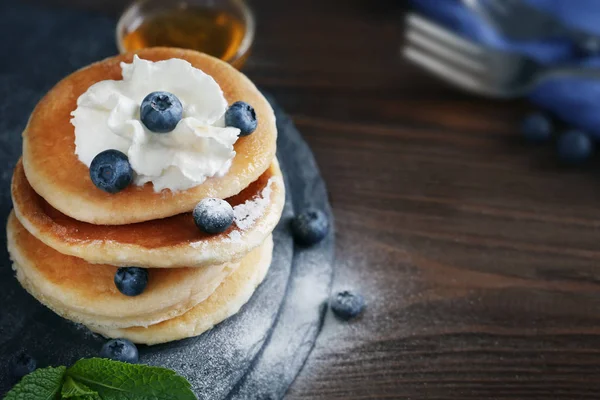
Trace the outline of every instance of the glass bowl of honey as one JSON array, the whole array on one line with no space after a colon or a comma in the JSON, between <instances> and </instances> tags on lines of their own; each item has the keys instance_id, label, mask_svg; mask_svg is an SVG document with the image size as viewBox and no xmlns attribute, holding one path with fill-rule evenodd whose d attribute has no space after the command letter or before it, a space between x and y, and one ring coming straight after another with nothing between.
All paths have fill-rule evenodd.
<instances>
[{"instance_id":1,"label":"glass bowl of honey","mask_svg":"<svg viewBox=\"0 0 600 400\"><path fill-rule=\"evenodd\" d=\"M243 66L248 56L254 39L255 27L254 17L244 0L138 0L131 4L124 12L118 22L116 35L118 49L122 53L138 50L144 48L161 46L194 49L222 59L239 69Z\"/></svg>"}]
</instances>

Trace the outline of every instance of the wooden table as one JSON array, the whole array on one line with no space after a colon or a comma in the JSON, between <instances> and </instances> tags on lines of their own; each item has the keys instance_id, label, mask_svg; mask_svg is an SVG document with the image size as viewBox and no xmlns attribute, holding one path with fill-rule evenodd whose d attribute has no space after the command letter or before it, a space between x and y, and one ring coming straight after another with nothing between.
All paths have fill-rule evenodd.
<instances>
[{"instance_id":1,"label":"wooden table","mask_svg":"<svg viewBox=\"0 0 600 400\"><path fill-rule=\"evenodd\" d=\"M557 167L552 146L531 148L520 142L517 126L527 109L526 103L489 101L459 93L404 62L400 54L404 2L395 0L255 0L250 2L259 18L256 45L245 71L260 87L272 92L294 119L313 149L328 183L336 217L337 237L336 289L351 288L365 295L369 307L359 320L345 324L328 315L323 332L302 373L289 391L288 399L598 399L600 395L600 184L598 164L575 170ZM62 0L114 13L124 5L118 0Z\"/></svg>"}]
</instances>

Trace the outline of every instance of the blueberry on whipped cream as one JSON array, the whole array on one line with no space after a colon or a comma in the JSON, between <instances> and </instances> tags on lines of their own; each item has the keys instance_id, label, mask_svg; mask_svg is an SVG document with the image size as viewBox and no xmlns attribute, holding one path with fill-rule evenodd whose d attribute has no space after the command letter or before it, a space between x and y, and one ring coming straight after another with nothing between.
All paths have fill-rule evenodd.
<instances>
[{"instance_id":1,"label":"blueberry on whipped cream","mask_svg":"<svg viewBox=\"0 0 600 400\"><path fill-rule=\"evenodd\" d=\"M167 92L162 91L151 93L143 99L140 109L140 118L145 127L151 131L157 133L167 133L173 131L182 118L183 114L183 107L179 99L174 94Z\"/></svg>"},{"instance_id":2,"label":"blueberry on whipped cream","mask_svg":"<svg viewBox=\"0 0 600 400\"><path fill-rule=\"evenodd\" d=\"M143 293L148 283L148 273L147 269L136 267L122 267L117 270L114 278L114 282L118 290L124 295L132 297L137 296Z\"/></svg>"},{"instance_id":3,"label":"blueberry on whipped cream","mask_svg":"<svg viewBox=\"0 0 600 400\"><path fill-rule=\"evenodd\" d=\"M106 150L95 156L90 165L90 177L95 186L104 191L110 193L116 193L121 191L131 184L133 177L133 172L127 156L118 150Z\"/></svg>"},{"instance_id":4,"label":"blueberry on whipped cream","mask_svg":"<svg viewBox=\"0 0 600 400\"><path fill-rule=\"evenodd\" d=\"M193 210L193 216L196 226L202 231L209 234L216 234L221 233L228 229L233 222L234 218L234 212L232 206L225 200L214 198L206 198L199 202Z\"/></svg>"},{"instance_id":5,"label":"blueberry on whipped cream","mask_svg":"<svg viewBox=\"0 0 600 400\"><path fill-rule=\"evenodd\" d=\"M230 106L225 114L225 122L226 126L238 128L240 132L239 136L247 136L253 133L257 127L257 118L256 113L253 107L247 103L242 101L239 101L234 103Z\"/></svg>"},{"instance_id":6,"label":"blueberry on whipped cream","mask_svg":"<svg viewBox=\"0 0 600 400\"><path fill-rule=\"evenodd\" d=\"M229 170L236 154L234 146L241 132L239 128L226 126L225 119L228 103L218 83L209 75L184 60L175 58L156 62L140 59L136 55L131 63L121 63L122 80L103 80L91 86L77 99L77 108L73 113L71 122L75 129L75 153L81 162L89 167L94 157L103 151L113 149L126 154L133 171L133 184L141 186L151 182L156 193L166 189L173 191L186 190L201 184L209 178L224 176Z\"/></svg>"}]
</instances>

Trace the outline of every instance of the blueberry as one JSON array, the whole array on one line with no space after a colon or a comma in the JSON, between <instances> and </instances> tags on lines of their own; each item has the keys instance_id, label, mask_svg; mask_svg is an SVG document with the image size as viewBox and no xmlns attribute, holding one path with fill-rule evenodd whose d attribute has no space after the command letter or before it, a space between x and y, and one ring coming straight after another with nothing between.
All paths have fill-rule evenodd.
<instances>
[{"instance_id":1,"label":"blueberry","mask_svg":"<svg viewBox=\"0 0 600 400\"><path fill-rule=\"evenodd\" d=\"M240 132L239 136L245 136L249 135L255 131L257 127L257 117L254 108L250 105L239 100L231 105L226 112L225 117L225 122L226 126L240 129Z\"/></svg>"},{"instance_id":2,"label":"blueberry","mask_svg":"<svg viewBox=\"0 0 600 400\"><path fill-rule=\"evenodd\" d=\"M316 244L325 238L329 230L329 221L327 216L323 211L316 209L308 209L294 217L291 222L291 227L294 237L298 243L305 245L312 245Z\"/></svg>"},{"instance_id":3,"label":"blueberry","mask_svg":"<svg viewBox=\"0 0 600 400\"><path fill-rule=\"evenodd\" d=\"M105 343L102 347L99 354L100 357L117 361L129 363L137 363L139 359L138 349L132 342L126 339L112 339Z\"/></svg>"},{"instance_id":4,"label":"blueberry","mask_svg":"<svg viewBox=\"0 0 600 400\"><path fill-rule=\"evenodd\" d=\"M584 133L580 131L573 130L565 133L558 138L557 145L557 150L559 159L563 164L574 165L581 164L590 158L594 149L594 145L590 137Z\"/></svg>"},{"instance_id":5,"label":"blueberry","mask_svg":"<svg viewBox=\"0 0 600 400\"><path fill-rule=\"evenodd\" d=\"M533 143L540 143L548 141L552 137L553 131L552 122L544 115L540 113L534 113L524 119L521 126L521 132L526 141Z\"/></svg>"},{"instance_id":6,"label":"blueberry","mask_svg":"<svg viewBox=\"0 0 600 400\"><path fill-rule=\"evenodd\" d=\"M579 49L583 56L592 56L600 54L600 40L595 37L588 37L579 43Z\"/></svg>"},{"instance_id":7,"label":"blueberry","mask_svg":"<svg viewBox=\"0 0 600 400\"><path fill-rule=\"evenodd\" d=\"M21 353L12 360L12 374L14 378L19 379L27 375L36 370L37 366L36 360L29 355L25 353Z\"/></svg>"},{"instance_id":8,"label":"blueberry","mask_svg":"<svg viewBox=\"0 0 600 400\"><path fill-rule=\"evenodd\" d=\"M334 314L342 320L349 320L359 315L363 310L365 306L365 300L360 294L356 294L349 291L342 291L333 296L331 300L330 306Z\"/></svg>"},{"instance_id":9,"label":"blueberry","mask_svg":"<svg viewBox=\"0 0 600 400\"><path fill-rule=\"evenodd\" d=\"M168 92L161 91L151 93L143 99L140 109L140 118L143 124L151 131L157 133L165 133L173 131L183 117L183 106L179 99L174 95Z\"/></svg>"},{"instance_id":10,"label":"blueberry","mask_svg":"<svg viewBox=\"0 0 600 400\"><path fill-rule=\"evenodd\" d=\"M193 215L194 221L197 227L204 232L210 234L214 234L221 233L228 229L233 222L234 218L234 214L233 209L227 201L215 198L206 198L199 202L193 210Z\"/></svg>"},{"instance_id":11,"label":"blueberry","mask_svg":"<svg viewBox=\"0 0 600 400\"><path fill-rule=\"evenodd\" d=\"M133 171L126 155L118 150L105 150L97 155L92 161L89 170L91 179L95 186L104 191L113 194L121 191L131 184L133 177Z\"/></svg>"},{"instance_id":12,"label":"blueberry","mask_svg":"<svg viewBox=\"0 0 600 400\"><path fill-rule=\"evenodd\" d=\"M143 293L148 283L148 273L147 269L136 267L122 267L117 270L114 278L114 282L118 290L123 294L129 296L137 296Z\"/></svg>"}]
</instances>

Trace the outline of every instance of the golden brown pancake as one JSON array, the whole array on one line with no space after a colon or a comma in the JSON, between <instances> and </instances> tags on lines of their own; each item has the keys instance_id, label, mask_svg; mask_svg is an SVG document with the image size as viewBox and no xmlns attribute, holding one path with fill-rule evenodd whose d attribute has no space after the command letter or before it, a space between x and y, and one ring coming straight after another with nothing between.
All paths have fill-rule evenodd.
<instances>
[{"instance_id":1,"label":"golden brown pancake","mask_svg":"<svg viewBox=\"0 0 600 400\"><path fill-rule=\"evenodd\" d=\"M50 205L69 217L94 224L111 225L127 224L168 217L191 211L198 201L206 197L228 198L239 193L251 183L259 178L270 165L275 155L277 133L273 111L268 102L249 79L226 63L210 56L190 50L167 48L151 48L118 56L93 64L70 75L57 84L37 105L23 134L23 164L26 175L31 185ZM253 134L239 139L234 146L236 153L231 168L225 176L209 178L202 184L187 190L172 192L166 189L156 194L150 182L142 187L133 185L116 194L109 194L95 187L90 178L88 169L75 154L75 138L70 113L77 108L76 100L92 85L103 80L122 80L120 62L132 62L135 53L142 59L155 61L177 58L184 59L213 77L223 90L225 97L230 104L239 100L247 102L255 108L258 119L258 127Z\"/></svg>"},{"instance_id":2,"label":"golden brown pancake","mask_svg":"<svg viewBox=\"0 0 600 400\"><path fill-rule=\"evenodd\" d=\"M92 265L79 258L62 254L47 246L27 232L11 212L7 226L8 247L19 282L37 299L63 317L85 324L96 324L112 327L146 326L181 315L211 295L223 280L239 267L239 262L203 268L154 269L149 270L149 283L144 293L135 297L128 297L119 292L114 283L114 277L117 267L106 265Z\"/></svg>"},{"instance_id":3,"label":"golden brown pancake","mask_svg":"<svg viewBox=\"0 0 600 400\"><path fill-rule=\"evenodd\" d=\"M164 268L193 267L221 264L241 258L264 241L279 221L285 201L285 185L276 161L254 182L240 193L228 199L236 214L235 222L226 232L216 235L209 235L202 232L195 226L191 212L163 219L119 226L95 225L78 221L67 216L54 208L35 192L26 179L21 162L17 164L13 177L12 196L16 216L29 232L47 245L62 253L78 257L92 263ZM248 215L245 211L254 211L256 215Z\"/></svg>"},{"instance_id":4,"label":"golden brown pancake","mask_svg":"<svg viewBox=\"0 0 600 400\"><path fill-rule=\"evenodd\" d=\"M244 304L250 299L256 288L264 279L271 263L273 243L272 238L268 237L264 244L242 259L240 267L227 278L223 282L208 298L181 316L146 327L135 327L123 329L114 329L96 326L88 326L91 330L110 338L126 338L136 343L153 344L163 343L200 335L224 320L237 313Z\"/></svg>"}]
</instances>

